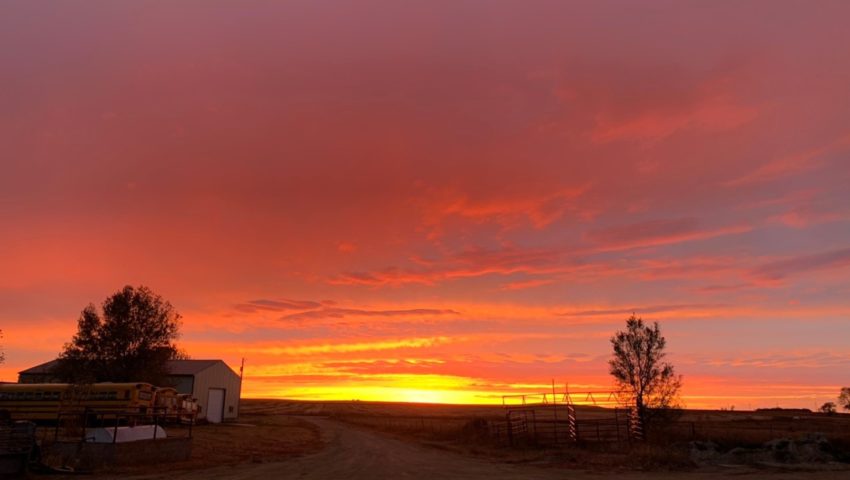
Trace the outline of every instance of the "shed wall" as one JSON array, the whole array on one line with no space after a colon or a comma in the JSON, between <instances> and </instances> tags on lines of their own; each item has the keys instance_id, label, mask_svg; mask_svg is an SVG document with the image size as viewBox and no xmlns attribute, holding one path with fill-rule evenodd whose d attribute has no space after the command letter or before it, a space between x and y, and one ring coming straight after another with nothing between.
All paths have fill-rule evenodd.
<instances>
[{"instance_id":1,"label":"shed wall","mask_svg":"<svg viewBox=\"0 0 850 480\"><path fill-rule=\"evenodd\" d=\"M193 396L197 399L198 403L201 408L197 418L206 418L207 410L208 395L211 388L220 388L225 390L225 401L223 418L227 421L238 418L239 399L241 394L241 380L238 375L225 364L222 362L214 365L196 374L195 376Z\"/></svg>"}]
</instances>

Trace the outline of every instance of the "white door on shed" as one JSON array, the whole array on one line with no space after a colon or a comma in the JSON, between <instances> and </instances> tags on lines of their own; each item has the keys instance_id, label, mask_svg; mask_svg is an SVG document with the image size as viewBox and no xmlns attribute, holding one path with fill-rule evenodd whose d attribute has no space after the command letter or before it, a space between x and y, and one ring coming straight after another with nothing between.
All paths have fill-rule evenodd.
<instances>
[{"instance_id":1,"label":"white door on shed","mask_svg":"<svg viewBox=\"0 0 850 480\"><path fill-rule=\"evenodd\" d=\"M215 423L221 423L223 418L225 398L225 389L210 388L208 394L207 411L206 418L208 422Z\"/></svg>"}]
</instances>

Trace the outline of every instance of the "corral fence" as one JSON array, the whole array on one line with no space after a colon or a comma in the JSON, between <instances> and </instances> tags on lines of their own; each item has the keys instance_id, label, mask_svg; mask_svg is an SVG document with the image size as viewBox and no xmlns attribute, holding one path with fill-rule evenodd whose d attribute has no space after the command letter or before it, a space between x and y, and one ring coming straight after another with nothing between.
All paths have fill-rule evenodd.
<instances>
[{"instance_id":1,"label":"corral fence","mask_svg":"<svg viewBox=\"0 0 850 480\"><path fill-rule=\"evenodd\" d=\"M39 427L40 463L52 467L71 465L80 471L93 471L106 466L158 463L187 460L190 456L194 421L186 422L184 413L168 413L157 411L142 413L88 408L81 411L60 413L55 421Z\"/></svg>"},{"instance_id":2,"label":"corral fence","mask_svg":"<svg viewBox=\"0 0 850 480\"><path fill-rule=\"evenodd\" d=\"M0 478L5 478L22 474L24 472L29 461L35 444L35 424L24 421L18 421L16 422L10 422L0 425Z\"/></svg>"},{"instance_id":3,"label":"corral fence","mask_svg":"<svg viewBox=\"0 0 850 480\"><path fill-rule=\"evenodd\" d=\"M94 441L93 432L98 429L106 431L111 436L111 443L117 442L119 437L119 429L137 427L151 427L151 440L161 440L165 438L192 438L192 432L194 424L194 416L188 416L184 413L168 413L164 410L153 409L150 413L133 413L119 410L97 409L86 408L81 411L65 412L60 412L52 427L48 427L41 436L42 440L63 441L78 441L82 443ZM168 426L167 437L163 434ZM48 434L52 429L52 439Z\"/></svg>"},{"instance_id":4,"label":"corral fence","mask_svg":"<svg viewBox=\"0 0 850 480\"><path fill-rule=\"evenodd\" d=\"M570 391L566 384L563 392L556 392L554 382L552 392L512 395L506 395L501 398L505 413L504 420L489 422L490 435L499 442L513 446L522 444L553 445L588 443L624 444L643 439L643 426L635 408L617 391ZM592 415L585 412L581 407L610 407L593 409Z\"/></svg>"},{"instance_id":5,"label":"corral fence","mask_svg":"<svg viewBox=\"0 0 850 480\"><path fill-rule=\"evenodd\" d=\"M635 417L630 409L613 409L595 412L596 418L581 418L573 406L565 405L557 406L550 405L507 410L504 420L492 420L488 424L490 434L497 442L509 445L533 444L540 445L557 445L583 443L599 443L622 444L640 440L641 436L636 433L640 431L635 423Z\"/></svg>"}]
</instances>

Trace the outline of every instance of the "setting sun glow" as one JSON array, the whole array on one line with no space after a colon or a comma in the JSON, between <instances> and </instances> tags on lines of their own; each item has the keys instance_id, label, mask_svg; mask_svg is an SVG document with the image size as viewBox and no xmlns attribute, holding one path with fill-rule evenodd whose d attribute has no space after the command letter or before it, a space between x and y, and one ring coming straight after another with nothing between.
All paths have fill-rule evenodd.
<instances>
[{"instance_id":1,"label":"setting sun glow","mask_svg":"<svg viewBox=\"0 0 850 480\"><path fill-rule=\"evenodd\" d=\"M182 316L178 346L194 359L223 359L237 372L244 359L244 397L446 403L501 403L502 395L575 389L610 390L611 337L632 313L661 325L669 360L684 377L682 400L687 407L814 407L835 399L850 370L850 91L850 10L844 1L797 9L784 2L771 3L769 15L749 2L662 2L664 9L637 2L504 2L366 2L224 2L199 8L190 2L17 2L0 13L0 164L0 331L0 381L15 382L18 371L54 359L74 334L81 310L127 285L146 285L172 303Z\"/></svg>"}]
</instances>

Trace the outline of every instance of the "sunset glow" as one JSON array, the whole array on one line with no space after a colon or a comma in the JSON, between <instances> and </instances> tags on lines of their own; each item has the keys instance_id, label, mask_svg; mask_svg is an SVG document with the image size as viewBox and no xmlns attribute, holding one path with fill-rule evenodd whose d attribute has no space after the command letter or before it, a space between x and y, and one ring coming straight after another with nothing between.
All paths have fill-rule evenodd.
<instances>
[{"instance_id":1,"label":"sunset glow","mask_svg":"<svg viewBox=\"0 0 850 480\"><path fill-rule=\"evenodd\" d=\"M0 381L16 381L18 371L54 358L73 336L80 311L127 285L145 285L169 300L184 317L179 344L193 359L221 358L236 370L245 358L243 397L500 404L502 395L566 388L608 390L609 339L631 313L661 324L671 361L684 377L683 402L689 407L818 407L850 382L850 140L850 3L822 1L814 8L804 2L626 2L246 2L13 2L0 7L0 325L5 362L0 365Z\"/></svg>"}]
</instances>

